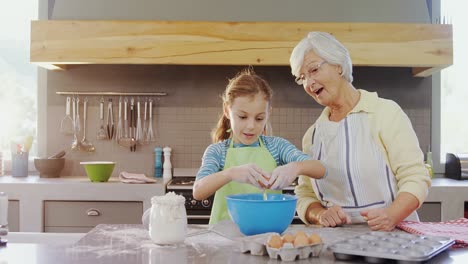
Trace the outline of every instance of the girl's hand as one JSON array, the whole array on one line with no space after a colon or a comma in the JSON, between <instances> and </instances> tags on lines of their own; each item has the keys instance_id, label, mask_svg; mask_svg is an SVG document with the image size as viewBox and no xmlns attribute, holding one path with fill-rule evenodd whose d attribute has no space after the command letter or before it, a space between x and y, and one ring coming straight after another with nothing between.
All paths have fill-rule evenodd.
<instances>
[{"instance_id":1,"label":"girl's hand","mask_svg":"<svg viewBox=\"0 0 468 264\"><path fill-rule=\"evenodd\" d=\"M299 174L299 168L297 164L295 163L289 163L289 164L281 166L278 167L273 170L271 177L268 184L271 185L270 189L275 190L279 190L284 188L288 186L296 179Z\"/></svg>"},{"instance_id":2,"label":"girl's hand","mask_svg":"<svg viewBox=\"0 0 468 264\"><path fill-rule=\"evenodd\" d=\"M253 163L249 164L238 166L230 168L230 171L229 175L231 180L236 182L252 184L258 188L263 189L269 186L268 181L271 176Z\"/></svg>"},{"instance_id":3,"label":"girl's hand","mask_svg":"<svg viewBox=\"0 0 468 264\"><path fill-rule=\"evenodd\" d=\"M345 224L351 224L351 220L350 216L346 214L340 206L336 205L333 206L327 209L318 215L319 223L322 225L326 227L334 227L339 226Z\"/></svg>"},{"instance_id":4,"label":"girl's hand","mask_svg":"<svg viewBox=\"0 0 468 264\"><path fill-rule=\"evenodd\" d=\"M391 215L389 210L387 209L389 208L375 208L377 209L373 209L365 210L361 211L361 215L365 218L367 218L367 222L369 227L374 231L391 231L395 228L396 224L395 218Z\"/></svg>"}]
</instances>

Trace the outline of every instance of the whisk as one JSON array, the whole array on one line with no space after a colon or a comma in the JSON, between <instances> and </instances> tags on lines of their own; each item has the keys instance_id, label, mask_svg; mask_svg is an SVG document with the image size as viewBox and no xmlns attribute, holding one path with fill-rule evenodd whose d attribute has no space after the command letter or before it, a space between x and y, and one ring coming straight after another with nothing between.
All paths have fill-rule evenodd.
<instances>
[{"instance_id":1,"label":"whisk","mask_svg":"<svg viewBox=\"0 0 468 264\"><path fill-rule=\"evenodd\" d=\"M151 99L149 99L149 118L148 129L146 137L146 141L149 142L154 142L155 140L152 127L153 127L152 122L152 106L153 100Z\"/></svg>"}]
</instances>

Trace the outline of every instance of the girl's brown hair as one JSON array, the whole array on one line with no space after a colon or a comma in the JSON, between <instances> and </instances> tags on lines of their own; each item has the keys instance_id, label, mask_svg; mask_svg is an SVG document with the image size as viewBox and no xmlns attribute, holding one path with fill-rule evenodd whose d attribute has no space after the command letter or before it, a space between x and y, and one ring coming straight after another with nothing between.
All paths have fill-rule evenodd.
<instances>
[{"instance_id":1,"label":"girl's brown hair","mask_svg":"<svg viewBox=\"0 0 468 264\"><path fill-rule=\"evenodd\" d=\"M264 96L265 100L270 104L272 98L273 92L268 83L254 72L252 68L248 68L238 73L234 78L229 80L229 82L224 92L221 97L223 101L223 107L232 105L235 98L248 96L253 97L261 92ZM212 139L214 143L230 138L231 134L230 129L231 129L230 120L222 113L216 126L211 133ZM271 127L268 121L263 134L271 134Z\"/></svg>"}]
</instances>

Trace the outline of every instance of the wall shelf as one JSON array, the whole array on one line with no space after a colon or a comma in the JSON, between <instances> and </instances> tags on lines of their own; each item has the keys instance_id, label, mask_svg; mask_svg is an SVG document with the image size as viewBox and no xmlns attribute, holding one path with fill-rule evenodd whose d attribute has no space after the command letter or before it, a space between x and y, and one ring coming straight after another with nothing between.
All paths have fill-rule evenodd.
<instances>
[{"instance_id":1,"label":"wall shelf","mask_svg":"<svg viewBox=\"0 0 468 264\"><path fill-rule=\"evenodd\" d=\"M49 69L66 69L69 64L168 64L191 65L289 65L289 57L293 47L310 31L326 31L337 37L349 50L355 66L390 67L406 67L413 68L413 75L421 77L427 76L453 64L453 51L452 26L444 24L376 23L326 23L304 22L217 22L195 21L134 21L122 20L118 21L96 20L41 20L31 22L31 37L30 62Z\"/></svg>"}]
</instances>

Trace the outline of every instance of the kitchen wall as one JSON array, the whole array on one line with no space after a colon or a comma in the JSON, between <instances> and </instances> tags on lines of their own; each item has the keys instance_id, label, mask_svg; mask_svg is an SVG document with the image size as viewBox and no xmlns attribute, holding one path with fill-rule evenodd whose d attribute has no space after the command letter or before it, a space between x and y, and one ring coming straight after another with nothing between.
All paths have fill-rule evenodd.
<instances>
[{"instance_id":1,"label":"kitchen wall","mask_svg":"<svg viewBox=\"0 0 468 264\"><path fill-rule=\"evenodd\" d=\"M65 116L65 96L56 95L56 91L86 91L167 92L168 96L157 98L153 112L155 119L156 143L149 145L141 146L133 153L111 141L97 141L95 137L98 126L98 97L89 97L90 103L87 137L96 145L97 150L94 154L68 151L66 166L62 174L66 176L85 174L78 161L87 160L115 160L118 164L113 176L122 170L152 174L154 146L171 146L173 150L172 163L174 167L198 167L205 148L211 142L209 133L215 124L221 111L221 101L219 96L223 91L229 79L245 66L128 65L91 65L72 67L66 71L58 72L47 71L43 73L42 91L46 91L45 109L46 117L40 126L46 126L46 156L61 149L69 149L72 137L59 134L60 120ZM99 1L41 0L42 9L46 5L49 19L97 19L194 20L253 21L401 22L426 23L430 21L426 1L357 1L283 1L279 0L235 1L184 1L180 0L160 1L103 0ZM377 92L380 96L394 100L403 108L410 118L420 141L421 149L426 150L430 140L431 78L412 78L410 69L358 67L354 69L354 85L359 88ZM270 67L254 67L256 72L266 78L275 92L273 106L272 124L274 134L286 138L299 147L304 133L323 109L299 87L294 82L288 66Z\"/></svg>"}]
</instances>

